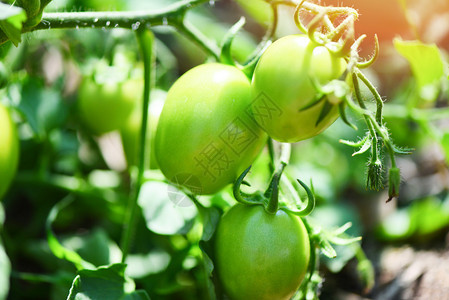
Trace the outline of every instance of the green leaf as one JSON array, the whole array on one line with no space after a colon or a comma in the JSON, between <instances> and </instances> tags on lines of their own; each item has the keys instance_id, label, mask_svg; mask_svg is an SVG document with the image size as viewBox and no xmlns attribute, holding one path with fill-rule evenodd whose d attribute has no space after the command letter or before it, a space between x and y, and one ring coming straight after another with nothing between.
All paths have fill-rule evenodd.
<instances>
[{"instance_id":1,"label":"green leaf","mask_svg":"<svg viewBox=\"0 0 449 300\"><path fill-rule=\"evenodd\" d=\"M410 208L410 213L411 221L415 226L415 234L417 238L425 238L449 226L449 198L447 198L446 203L441 201L435 197L430 197L419 201L415 201Z\"/></svg>"},{"instance_id":2,"label":"green leaf","mask_svg":"<svg viewBox=\"0 0 449 300\"><path fill-rule=\"evenodd\" d=\"M20 104L18 108L25 116L29 124L37 136L42 137L52 129L59 128L63 125L68 115L68 105L65 105L61 100L60 92L55 90L44 89L43 84L37 80L29 79L24 83L22 87Z\"/></svg>"},{"instance_id":3,"label":"green leaf","mask_svg":"<svg viewBox=\"0 0 449 300\"><path fill-rule=\"evenodd\" d=\"M329 242L328 240L324 240L320 241L319 245L324 255L328 257L329 258L333 258L337 257L337 254L335 250Z\"/></svg>"},{"instance_id":4,"label":"green leaf","mask_svg":"<svg viewBox=\"0 0 449 300\"><path fill-rule=\"evenodd\" d=\"M139 194L138 203L141 206L148 229L156 233L165 235L182 234L187 233L193 225L193 221L197 214L197 208L187 195L173 186L162 182L150 181L143 184Z\"/></svg>"},{"instance_id":5,"label":"green leaf","mask_svg":"<svg viewBox=\"0 0 449 300\"><path fill-rule=\"evenodd\" d=\"M156 274L161 272L165 270L169 264L170 260L170 254L162 250L156 249L144 254L129 254L126 259L126 262L128 266L126 270L126 274L134 279L139 278L143 278L149 275Z\"/></svg>"},{"instance_id":6,"label":"green leaf","mask_svg":"<svg viewBox=\"0 0 449 300\"><path fill-rule=\"evenodd\" d=\"M71 203L73 199L71 197L67 197L56 204L51 210L47 218L46 223L47 240L50 249L55 256L61 259L66 260L74 264L78 270L85 268L95 268L93 265L82 259L80 255L74 251L66 248L61 244L54 233L52 229L52 225L61 210Z\"/></svg>"},{"instance_id":7,"label":"green leaf","mask_svg":"<svg viewBox=\"0 0 449 300\"><path fill-rule=\"evenodd\" d=\"M21 41L22 22L26 21L27 17L25 11L21 8L14 6L0 3L0 28L3 32L12 42L16 47Z\"/></svg>"},{"instance_id":8,"label":"green leaf","mask_svg":"<svg viewBox=\"0 0 449 300\"><path fill-rule=\"evenodd\" d=\"M367 138L364 142L360 149L352 154L352 156L359 155L364 153L368 150L371 149L372 144L371 139Z\"/></svg>"},{"instance_id":9,"label":"green leaf","mask_svg":"<svg viewBox=\"0 0 449 300\"><path fill-rule=\"evenodd\" d=\"M432 101L436 100L440 89L440 80L444 74L444 65L438 47L434 44L425 44L419 41L403 41L399 39L394 39L394 45L396 49L401 55L407 59L411 67L413 74L416 79L419 92L420 98L426 101Z\"/></svg>"},{"instance_id":10,"label":"green leaf","mask_svg":"<svg viewBox=\"0 0 449 300\"><path fill-rule=\"evenodd\" d=\"M108 265L115 262L120 262L122 257L120 249L109 237L106 231L101 228L96 228L87 234L79 235L72 235L66 238L62 239L62 245L66 248L74 251L80 255L83 259L96 266Z\"/></svg>"},{"instance_id":11,"label":"green leaf","mask_svg":"<svg viewBox=\"0 0 449 300\"><path fill-rule=\"evenodd\" d=\"M409 212L405 209L400 209L385 218L377 229L377 235L383 240L392 241L397 240L401 240L409 237L413 232L413 227L411 223Z\"/></svg>"},{"instance_id":12,"label":"green leaf","mask_svg":"<svg viewBox=\"0 0 449 300\"><path fill-rule=\"evenodd\" d=\"M135 291L135 283L124 275L126 266L125 264L114 264L107 267L101 267L95 270L80 270L74 280L68 296L67 300L82 300L86 299L93 300L101 300L105 299L112 300L149 300L149 297L145 291Z\"/></svg>"}]
</instances>

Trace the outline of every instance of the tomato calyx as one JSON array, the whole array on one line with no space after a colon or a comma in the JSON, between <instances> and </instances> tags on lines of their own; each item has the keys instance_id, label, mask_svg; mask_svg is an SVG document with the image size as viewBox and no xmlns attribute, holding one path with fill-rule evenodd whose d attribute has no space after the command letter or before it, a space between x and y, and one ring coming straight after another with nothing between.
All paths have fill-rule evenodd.
<instances>
[{"instance_id":1,"label":"tomato calyx","mask_svg":"<svg viewBox=\"0 0 449 300\"><path fill-rule=\"evenodd\" d=\"M240 203L248 205L263 205L267 213L274 214L280 209L286 212L302 217L309 215L313 210L315 206L315 197L312 191L305 183L298 179L295 181L306 191L307 197L305 204L301 208L295 209L285 206L279 206L279 186L282 174L283 174L284 170L288 163L288 159L290 148L290 144L282 144L283 152L283 157L281 157L281 161L277 169L273 172L271 180L265 192L257 191L251 194L248 194L241 191L241 185L246 183L244 179L250 170L251 166L246 169L238 178L234 183L233 190L234 198ZM290 183L293 187L296 193L300 193L298 186L296 184Z\"/></svg>"}]
</instances>

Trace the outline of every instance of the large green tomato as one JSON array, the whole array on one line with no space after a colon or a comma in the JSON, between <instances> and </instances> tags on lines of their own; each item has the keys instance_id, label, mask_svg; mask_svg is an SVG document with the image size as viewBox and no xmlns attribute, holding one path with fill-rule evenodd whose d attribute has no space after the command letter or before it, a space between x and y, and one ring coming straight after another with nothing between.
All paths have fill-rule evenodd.
<instances>
[{"instance_id":1,"label":"large green tomato","mask_svg":"<svg viewBox=\"0 0 449 300\"><path fill-rule=\"evenodd\" d=\"M252 95L253 99L252 108L254 116L258 123L272 138L281 142L297 142L314 136L320 133L332 124L338 117L339 109L334 104L327 115L318 123L319 118L326 100L307 108L316 98L318 94L315 84L324 85L341 76L345 70L346 64L345 60L332 54L326 47L315 44L305 35L298 34L284 37L271 44L260 58L255 70L252 83Z\"/></svg>"},{"instance_id":2,"label":"large green tomato","mask_svg":"<svg viewBox=\"0 0 449 300\"><path fill-rule=\"evenodd\" d=\"M302 221L298 216L279 210L274 214L267 213L262 205L249 205L237 204L224 214L218 225L215 242L215 264L219 278L228 296L233 300L244 299L270 300L285 299L290 299L297 290L305 276L310 258L310 244L307 231Z\"/></svg>"},{"instance_id":3,"label":"large green tomato","mask_svg":"<svg viewBox=\"0 0 449 300\"><path fill-rule=\"evenodd\" d=\"M19 143L17 129L11 117L9 110L4 106L0 102L0 199L3 197L11 182L17 170L19 155Z\"/></svg>"},{"instance_id":4,"label":"large green tomato","mask_svg":"<svg viewBox=\"0 0 449 300\"><path fill-rule=\"evenodd\" d=\"M137 103L140 103L143 91L143 79L139 78L132 79L115 76L90 76L84 78L79 88L78 108L81 120L94 134L100 135L104 133L116 130L120 130L132 113ZM112 73L117 69L110 68ZM101 72L107 72L107 69Z\"/></svg>"},{"instance_id":5,"label":"large green tomato","mask_svg":"<svg viewBox=\"0 0 449 300\"><path fill-rule=\"evenodd\" d=\"M155 154L160 168L168 180L186 187L196 194L213 194L235 180L255 159L263 147L267 137L254 121L249 108L250 102L250 82L242 72L235 67L215 63L200 65L190 70L180 77L169 90L165 104L160 117L156 135Z\"/></svg>"},{"instance_id":6,"label":"large green tomato","mask_svg":"<svg viewBox=\"0 0 449 300\"><path fill-rule=\"evenodd\" d=\"M123 147L128 166L137 165L138 161L138 154L141 126L142 106L138 105L126 122L120 131L122 140ZM150 151L150 158L149 165L150 169L157 169L158 167L154 151L155 147L155 137L158 121L167 95L166 91L156 89L151 91L151 99L148 114L147 133L146 138L147 136L146 144Z\"/></svg>"}]
</instances>

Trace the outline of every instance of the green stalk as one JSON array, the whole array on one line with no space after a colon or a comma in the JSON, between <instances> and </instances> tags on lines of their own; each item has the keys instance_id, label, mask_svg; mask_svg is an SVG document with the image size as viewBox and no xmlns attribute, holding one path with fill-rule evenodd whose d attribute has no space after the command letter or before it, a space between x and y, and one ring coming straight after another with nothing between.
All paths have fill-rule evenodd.
<instances>
[{"instance_id":1,"label":"green stalk","mask_svg":"<svg viewBox=\"0 0 449 300\"><path fill-rule=\"evenodd\" d=\"M149 29L136 30L136 35L140 48L144 64L144 82L143 105L142 111L139 152L138 165L138 172L130 196L129 206L127 212L126 222L124 224L121 247L123 253L122 262L125 262L129 252L134 234L136 229L138 217L137 218L138 207L137 203L140 190L144 177L146 146L146 140L148 117L148 110L150 99L151 82L152 78L151 74L153 69L155 60L154 53L154 35Z\"/></svg>"},{"instance_id":2,"label":"green stalk","mask_svg":"<svg viewBox=\"0 0 449 300\"><path fill-rule=\"evenodd\" d=\"M178 17L183 15L187 10L206 2L208 0L187 0L180 1L161 9L148 11L149 10L135 11L115 11L93 12L66 12L44 13L42 20L38 25L30 30L73 28L119 28L132 29L136 30L141 27L146 27L164 25L171 25Z\"/></svg>"},{"instance_id":3,"label":"green stalk","mask_svg":"<svg viewBox=\"0 0 449 300\"><path fill-rule=\"evenodd\" d=\"M378 124L382 125L383 108L384 104L380 95L376 89L366 76L360 71L357 69L355 69L355 74L356 72L357 77L361 79L363 83L367 86L371 93L374 97L376 101L377 107L376 116L376 120Z\"/></svg>"},{"instance_id":4,"label":"green stalk","mask_svg":"<svg viewBox=\"0 0 449 300\"><path fill-rule=\"evenodd\" d=\"M275 214L279 208L279 185L280 179L285 168L289 162L291 151L291 145L287 143L281 143L280 163L275 173L274 173L268 189L265 193L265 196L269 198L267 206L265 208L268 213Z\"/></svg>"},{"instance_id":5,"label":"green stalk","mask_svg":"<svg viewBox=\"0 0 449 300\"><path fill-rule=\"evenodd\" d=\"M164 26L169 25L178 29L207 53L212 56L218 61L219 59L219 48L206 37L194 26L184 20L185 13L190 9L207 2L209 0L184 0L172 4L159 10L129 11L84 12L66 12L44 13L42 20L36 27L28 29L24 29L22 33L30 31L54 29L75 29L86 28L109 29L120 28L136 30L143 28L149 29L155 26Z\"/></svg>"}]
</instances>

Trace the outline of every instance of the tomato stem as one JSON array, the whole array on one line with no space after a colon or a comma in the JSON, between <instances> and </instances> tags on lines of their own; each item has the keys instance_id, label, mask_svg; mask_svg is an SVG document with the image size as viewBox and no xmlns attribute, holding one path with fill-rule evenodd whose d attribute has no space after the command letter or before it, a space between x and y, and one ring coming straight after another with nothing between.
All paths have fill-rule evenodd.
<instances>
[{"instance_id":1,"label":"tomato stem","mask_svg":"<svg viewBox=\"0 0 449 300\"><path fill-rule=\"evenodd\" d=\"M122 235L121 247L123 255L122 258L122 262L125 262L132 243L132 238L136 229L138 217L137 219L138 206L137 203L140 190L143 181L145 165L146 143L145 144L146 139L148 118L148 110L150 99L150 94L152 82L152 72L155 60L154 53L154 35L150 30L144 29L135 31L140 48L144 65L144 86L143 99L142 120L140 132L139 150L138 171L130 196L130 200Z\"/></svg>"},{"instance_id":2,"label":"tomato stem","mask_svg":"<svg viewBox=\"0 0 449 300\"><path fill-rule=\"evenodd\" d=\"M232 43L237 34L242 28L245 24L246 20L245 17L241 17L228 31L223 39L223 42L221 46L220 57L220 61L225 64L231 65L232 66L236 66L237 64L235 60L234 60L232 56L231 49Z\"/></svg>"},{"instance_id":3,"label":"tomato stem","mask_svg":"<svg viewBox=\"0 0 449 300\"><path fill-rule=\"evenodd\" d=\"M44 13L42 20L39 24L31 28L23 28L22 33L38 30L61 29L76 29L85 28L110 29L121 28L135 30L142 28L151 28L157 26L165 26L169 25L175 27L188 38L194 42L208 54L212 56L215 60L219 61L219 51L218 46L206 37L194 26L184 20L184 15L188 10L208 1L209 0L184 0L172 4L162 9L157 10L129 11L82 12L66 12ZM0 40L0 44L5 41Z\"/></svg>"},{"instance_id":4,"label":"tomato stem","mask_svg":"<svg viewBox=\"0 0 449 300\"><path fill-rule=\"evenodd\" d=\"M358 78L361 79L363 83L367 86L371 93L374 97L376 101L377 106L376 115L376 120L379 125L382 125L383 121L382 119L383 107L384 104L382 99L380 95L377 90L369 80L361 71L356 68L355 67L355 72Z\"/></svg>"},{"instance_id":5,"label":"tomato stem","mask_svg":"<svg viewBox=\"0 0 449 300\"><path fill-rule=\"evenodd\" d=\"M291 145L287 143L281 143L280 158L280 163L276 171L273 175L272 179L269 186L264 195L268 199L268 203L265 207L265 209L268 213L275 214L279 208L279 183L283 172L289 161L291 152Z\"/></svg>"}]
</instances>

